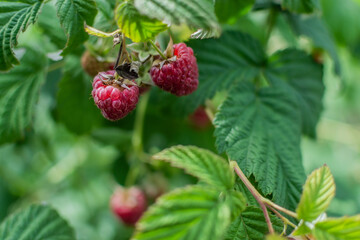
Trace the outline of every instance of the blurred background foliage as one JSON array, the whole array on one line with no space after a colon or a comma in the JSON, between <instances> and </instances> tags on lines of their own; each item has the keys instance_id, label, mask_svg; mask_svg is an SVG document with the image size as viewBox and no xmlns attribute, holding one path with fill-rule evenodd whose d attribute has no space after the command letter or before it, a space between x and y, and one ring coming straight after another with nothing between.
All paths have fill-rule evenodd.
<instances>
[{"instance_id":1,"label":"blurred background foliage","mask_svg":"<svg viewBox=\"0 0 360 240\"><path fill-rule=\"evenodd\" d=\"M45 83L41 89L32 124L20 142L0 145L0 222L7 215L22 206L34 202L47 202L54 206L60 213L76 230L79 239L98 240L128 239L133 229L125 226L113 216L109 208L109 199L117 183L124 185L130 168L134 165L141 154L133 144L140 126L135 123L139 108L124 119L114 123L104 120L90 97L91 87L91 78L85 74L80 65L80 59L85 47L80 48L64 60L58 59L58 50L64 46L66 39L57 19L52 17L55 11L53 6L49 4L44 7L37 24L20 36L19 42L21 47L16 52L19 57L24 53L23 48L37 49L37 54L49 56L50 62ZM324 110L317 129L317 139L303 138L302 145L303 161L307 173L326 163L331 169L337 184L336 197L329 210L330 215L352 215L360 212L360 23L360 2L355 0L321 0L321 16L330 34L334 38L341 68L340 76L335 73L336 66L329 55L315 47L316 43L303 36L298 39L283 15L279 16L274 24L274 29L268 43L268 51L272 53L287 46L300 46L324 62L326 93L324 99ZM183 114L176 101L166 93L153 89L149 92L150 98L146 111L143 128L144 134L142 143L146 153L151 154L170 146L178 144L194 145L215 151L213 132L213 127L198 129L191 125L187 113ZM223 29L238 29L249 33L265 44L268 10L252 12L228 19L220 14L225 10L217 9L218 18L223 24ZM139 170L140 174L135 183L140 185L155 172L160 172L168 181L169 189L194 182L194 179L164 164L148 163L147 171ZM182 41L188 38L190 31L185 27L179 26L172 29L176 41ZM106 31L104 22L112 17L98 14L95 26ZM216 94L213 103L219 105L226 93ZM86 47L96 46L96 40L91 38ZM164 34L159 42L166 44L168 35ZM181 102L191 108L192 102Z\"/></svg>"}]
</instances>

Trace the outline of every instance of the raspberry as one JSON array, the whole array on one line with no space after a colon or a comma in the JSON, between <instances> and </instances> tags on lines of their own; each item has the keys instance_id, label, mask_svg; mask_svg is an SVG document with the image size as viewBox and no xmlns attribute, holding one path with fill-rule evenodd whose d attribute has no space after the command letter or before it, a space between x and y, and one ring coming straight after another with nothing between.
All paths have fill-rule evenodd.
<instances>
[{"instance_id":1,"label":"raspberry","mask_svg":"<svg viewBox=\"0 0 360 240\"><path fill-rule=\"evenodd\" d=\"M86 73L92 77L96 76L99 72L107 71L109 70L113 70L114 66L114 62L100 61L88 51L85 51L81 59L81 64Z\"/></svg>"},{"instance_id":2,"label":"raspberry","mask_svg":"<svg viewBox=\"0 0 360 240\"><path fill-rule=\"evenodd\" d=\"M211 122L204 108L200 106L201 107L198 107L194 113L189 116L190 123L196 128L201 130L204 129L205 129L211 125Z\"/></svg>"},{"instance_id":3,"label":"raspberry","mask_svg":"<svg viewBox=\"0 0 360 240\"><path fill-rule=\"evenodd\" d=\"M126 116L130 112L135 109L138 101L139 95L139 88L136 86L128 86L128 89L120 87L119 85L115 83L111 85L105 85L102 81L99 74L94 79L92 86L93 86L92 95L94 99L95 103L100 110L104 117L109 120L114 121L118 120ZM103 72L102 74L114 76L115 72L114 70L112 71Z\"/></svg>"},{"instance_id":4,"label":"raspberry","mask_svg":"<svg viewBox=\"0 0 360 240\"><path fill-rule=\"evenodd\" d=\"M146 199L144 193L140 189L136 187L132 187L127 189L121 187L121 188L116 189L110 200L110 205L114 214L127 225L134 225L140 218L145 211L147 206Z\"/></svg>"},{"instance_id":5,"label":"raspberry","mask_svg":"<svg viewBox=\"0 0 360 240\"><path fill-rule=\"evenodd\" d=\"M162 89L171 93L178 96L182 96L190 94L197 89L198 85L198 69L195 56L194 56L192 48L187 47L185 43L181 43L173 45L174 54L176 57L176 61L167 60L163 66L155 66L151 68L150 73L153 81L156 85Z\"/></svg>"}]
</instances>

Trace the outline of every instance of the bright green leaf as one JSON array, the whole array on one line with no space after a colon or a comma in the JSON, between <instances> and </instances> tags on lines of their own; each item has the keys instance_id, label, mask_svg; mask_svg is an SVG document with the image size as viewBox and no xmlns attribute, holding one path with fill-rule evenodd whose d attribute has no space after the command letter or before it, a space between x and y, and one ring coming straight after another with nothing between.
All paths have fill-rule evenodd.
<instances>
[{"instance_id":1,"label":"bright green leaf","mask_svg":"<svg viewBox=\"0 0 360 240\"><path fill-rule=\"evenodd\" d=\"M233 221L228 229L225 239L228 240L263 240L269 231L262 211L259 207L249 206L251 207L247 207L235 221ZM278 218L270 214L271 221L276 232L281 233L283 229L283 225L282 221Z\"/></svg>"},{"instance_id":2,"label":"bright green leaf","mask_svg":"<svg viewBox=\"0 0 360 240\"><path fill-rule=\"evenodd\" d=\"M165 150L153 156L154 159L163 160L171 163L173 166L185 169L186 172L213 186L221 188L229 189L233 187L234 181L234 177L233 172L230 167L228 163L222 158L215 154L207 150L198 148L193 146L177 146Z\"/></svg>"},{"instance_id":3,"label":"bright green leaf","mask_svg":"<svg viewBox=\"0 0 360 240\"><path fill-rule=\"evenodd\" d=\"M254 175L259 188L264 195L273 194L273 199L279 204L290 209L294 209L297 205L305 175L301 160L300 149L300 116L298 111L296 111L297 106L293 98L286 92L280 88L264 88L257 90L252 83L245 82L241 82L230 91L228 99L224 102L216 116L214 121L215 127L216 144L220 152L226 151L231 159L237 161L242 169L248 177Z\"/></svg>"},{"instance_id":4,"label":"bright green leaf","mask_svg":"<svg viewBox=\"0 0 360 240\"><path fill-rule=\"evenodd\" d=\"M319 0L283 0L282 7L292 12L301 13L310 13L316 10L319 10L320 8L320 4Z\"/></svg>"},{"instance_id":5,"label":"bright green leaf","mask_svg":"<svg viewBox=\"0 0 360 240\"><path fill-rule=\"evenodd\" d=\"M97 13L96 5L94 0L57 0L56 5L57 10L57 14L60 20L61 25L65 31L68 39L63 54L69 53L81 44L88 39L88 35L84 29L84 24L85 22L90 25L92 24Z\"/></svg>"},{"instance_id":6,"label":"bright green leaf","mask_svg":"<svg viewBox=\"0 0 360 240\"><path fill-rule=\"evenodd\" d=\"M55 210L48 206L42 205L33 205L29 207L8 217L0 226L0 239L3 240L69 240L76 240L75 235L73 230L68 224Z\"/></svg>"},{"instance_id":7,"label":"bright green leaf","mask_svg":"<svg viewBox=\"0 0 360 240\"><path fill-rule=\"evenodd\" d=\"M332 175L328 166L324 166L312 172L312 173L308 178L304 186L303 191L300 202L297 208L297 213L299 218L310 222L316 219L321 213L325 212L334 196L335 196L335 183Z\"/></svg>"},{"instance_id":8,"label":"bright green leaf","mask_svg":"<svg viewBox=\"0 0 360 240\"><path fill-rule=\"evenodd\" d=\"M351 217L333 218L325 220L321 222L316 223L315 227L313 230L314 235L317 240L356 240L360 239L360 215L358 215Z\"/></svg>"},{"instance_id":9,"label":"bright green leaf","mask_svg":"<svg viewBox=\"0 0 360 240\"><path fill-rule=\"evenodd\" d=\"M120 4L115 11L115 16L117 23L119 27L125 35L125 36L129 38L135 42L144 42L148 40L152 39L161 32L167 30L167 25L157 20L141 15L131 2L125 2Z\"/></svg>"},{"instance_id":10,"label":"bright green leaf","mask_svg":"<svg viewBox=\"0 0 360 240\"><path fill-rule=\"evenodd\" d=\"M237 18L251 10L251 8L255 2L255 0L216 0L215 3L215 10L217 17L218 18L220 22L226 23L230 20L235 21L237 20Z\"/></svg>"},{"instance_id":11,"label":"bright green leaf","mask_svg":"<svg viewBox=\"0 0 360 240\"><path fill-rule=\"evenodd\" d=\"M272 235L267 235L266 238L266 240L287 240L288 238L275 234L270 234Z\"/></svg>"},{"instance_id":12,"label":"bright green leaf","mask_svg":"<svg viewBox=\"0 0 360 240\"><path fill-rule=\"evenodd\" d=\"M100 123L103 118L95 105L91 96L92 85L91 84L91 79L83 70L80 64L80 58L73 56L68 56L64 69L64 75L59 84L59 90L57 98L58 102L57 107L59 118L59 120L65 124L67 128L76 133L80 133L80 134L89 132L93 127Z\"/></svg>"},{"instance_id":13,"label":"bright green leaf","mask_svg":"<svg viewBox=\"0 0 360 240\"><path fill-rule=\"evenodd\" d=\"M198 186L191 186L173 191L159 198L155 204L144 215L136 226L136 232L133 238L135 240L148 240L169 239L176 240L180 239L193 240L199 240L220 239L224 234L230 222L230 207L227 201L222 201L218 191Z\"/></svg>"},{"instance_id":14,"label":"bright green leaf","mask_svg":"<svg viewBox=\"0 0 360 240\"><path fill-rule=\"evenodd\" d=\"M203 32L193 37L198 37L202 38L205 37L220 36L220 26L216 18L214 11L214 6L212 1L206 0L199 0L195 1L191 0L135 0L135 7L143 14L149 17L158 19L165 22L173 24L178 24L185 23L191 27L199 29L203 29ZM212 34L207 34L210 32Z\"/></svg>"},{"instance_id":15,"label":"bright green leaf","mask_svg":"<svg viewBox=\"0 0 360 240\"><path fill-rule=\"evenodd\" d=\"M16 0L9 2L0 2L0 67L0 71L5 71L20 63L14 54L13 49L17 44L17 38L20 33L25 31L30 24L34 24L43 5L44 0Z\"/></svg>"},{"instance_id":16,"label":"bright green leaf","mask_svg":"<svg viewBox=\"0 0 360 240\"><path fill-rule=\"evenodd\" d=\"M13 69L9 72L0 75L0 106L1 104L0 113L0 143L15 141L24 136L24 129L30 125L35 104L37 100L40 88L45 79L45 68L47 64L47 57L40 51L36 50L30 49L25 49L26 53L21 60L21 64Z\"/></svg>"},{"instance_id":17,"label":"bright green leaf","mask_svg":"<svg viewBox=\"0 0 360 240\"><path fill-rule=\"evenodd\" d=\"M322 98L324 94L323 73L322 65L315 63L312 58L302 51L293 49L287 49L276 53L270 58L270 63L268 68L265 73L266 76L273 86L277 88L278 87L284 88L289 95L295 98L301 113L302 125L302 132L314 138L316 134L316 125L319 119L323 107L322 102Z\"/></svg>"}]
</instances>

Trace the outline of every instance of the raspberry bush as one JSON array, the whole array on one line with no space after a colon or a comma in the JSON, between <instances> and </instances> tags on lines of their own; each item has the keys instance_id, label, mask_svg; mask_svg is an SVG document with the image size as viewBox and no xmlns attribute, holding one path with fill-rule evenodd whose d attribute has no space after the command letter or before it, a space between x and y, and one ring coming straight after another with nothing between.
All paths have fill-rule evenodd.
<instances>
[{"instance_id":1,"label":"raspberry bush","mask_svg":"<svg viewBox=\"0 0 360 240\"><path fill-rule=\"evenodd\" d=\"M121 0L15 0L0 2L0 194L0 240L64 239L111 240L127 239L212 240L266 240L289 239L348 240L360 239L360 213L359 146L360 86L358 81L360 58L359 1L353 0Z\"/></svg>"}]
</instances>

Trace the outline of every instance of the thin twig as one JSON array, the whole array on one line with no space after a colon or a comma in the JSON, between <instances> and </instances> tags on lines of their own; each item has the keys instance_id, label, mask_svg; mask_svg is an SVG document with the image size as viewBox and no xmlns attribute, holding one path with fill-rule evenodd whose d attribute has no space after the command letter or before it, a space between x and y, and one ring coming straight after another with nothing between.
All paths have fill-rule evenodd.
<instances>
[{"instance_id":1,"label":"thin twig","mask_svg":"<svg viewBox=\"0 0 360 240\"><path fill-rule=\"evenodd\" d=\"M263 198L263 202L268 206L278 210L292 217L297 218L297 214L294 212L284 208L280 206L265 198Z\"/></svg>"},{"instance_id":2,"label":"thin twig","mask_svg":"<svg viewBox=\"0 0 360 240\"><path fill-rule=\"evenodd\" d=\"M162 52L151 39L150 41L149 41L154 48L164 60L167 59L166 57Z\"/></svg>"},{"instance_id":3,"label":"thin twig","mask_svg":"<svg viewBox=\"0 0 360 240\"><path fill-rule=\"evenodd\" d=\"M272 207L270 206L267 207L278 216L284 223L285 224L291 225L292 227L296 228L296 225L294 224L286 218L280 213Z\"/></svg>"}]
</instances>

